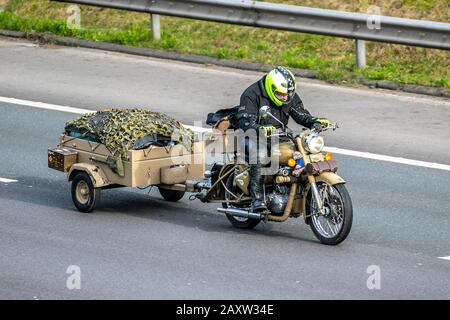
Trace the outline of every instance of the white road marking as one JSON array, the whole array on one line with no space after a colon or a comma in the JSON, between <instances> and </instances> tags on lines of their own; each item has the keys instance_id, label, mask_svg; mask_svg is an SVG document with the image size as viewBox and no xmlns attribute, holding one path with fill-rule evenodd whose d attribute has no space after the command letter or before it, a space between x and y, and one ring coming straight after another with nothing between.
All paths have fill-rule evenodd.
<instances>
[{"instance_id":1,"label":"white road marking","mask_svg":"<svg viewBox=\"0 0 450 320\"><path fill-rule=\"evenodd\" d=\"M390 162L408 165L437 169L441 170L450 171L450 165L414 160L399 157L395 157L383 155L375 154L367 152L363 152L331 147L325 147L324 151L332 153L340 154L357 157L370 159Z\"/></svg>"},{"instance_id":2,"label":"white road marking","mask_svg":"<svg viewBox=\"0 0 450 320\"><path fill-rule=\"evenodd\" d=\"M441 259L450 261L450 256L447 256L443 257L438 257L438 259Z\"/></svg>"},{"instance_id":3,"label":"white road marking","mask_svg":"<svg viewBox=\"0 0 450 320\"><path fill-rule=\"evenodd\" d=\"M18 181L18 180L7 179L5 178L0 178L0 182L7 183L19 182Z\"/></svg>"},{"instance_id":4,"label":"white road marking","mask_svg":"<svg viewBox=\"0 0 450 320\"><path fill-rule=\"evenodd\" d=\"M78 114L83 114L96 112L98 110L93 110L78 108L67 106L63 106L38 102L6 97L0 97L0 102L18 105L23 106L43 109L64 112ZM185 125L188 128L194 131L201 132L207 132L211 130L207 128L197 127Z\"/></svg>"},{"instance_id":5,"label":"white road marking","mask_svg":"<svg viewBox=\"0 0 450 320\"><path fill-rule=\"evenodd\" d=\"M50 104L39 102L30 101L18 99L5 97L0 97L0 102L30 107L51 110L71 113L82 114L91 112L95 112L97 110L92 110L76 108L71 107L67 106L63 106Z\"/></svg>"},{"instance_id":6,"label":"white road marking","mask_svg":"<svg viewBox=\"0 0 450 320\"><path fill-rule=\"evenodd\" d=\"M376 154L373 153L356 151L331 147L326 147L324 150L328 152L363 158L384 161L408 165L423 167L447 171L450 171L450 165L422 161ZM23 106L57 111L78 114L82 114L95 112L98 110L93 110L69 107L70 106L62 106L44 103L5 97L0 97L0 102L8 103ZM212 130L205 128L185 125L188 128L198 132L208 132Z\"/></svg>"}]
</instances>

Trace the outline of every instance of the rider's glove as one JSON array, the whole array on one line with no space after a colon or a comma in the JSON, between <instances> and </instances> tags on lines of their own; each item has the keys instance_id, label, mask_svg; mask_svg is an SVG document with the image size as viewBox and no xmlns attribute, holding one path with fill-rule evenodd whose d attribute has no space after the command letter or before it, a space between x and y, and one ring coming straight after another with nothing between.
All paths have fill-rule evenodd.
<instances>
[{"instance_id":1,"label":"rider's glove","mask_svg":"<svg viewBox=\"0 0 450 320\"><path fill-rule=\"evenodd\" d=\"M272 134L276 129L274 126L260 126L259 129L263 131L265 136L267 137L268 136Z\"/></svg>"},{"instance_id":2,"label":"rider's glove","mask_svg":"<svg viewBox=\"0 0 450 320\"><path fill-rule=\"evenodd\" d=\"M330 125L330 121L326 118L315 118L313 119L314 123L318 123L319 124L324 128L328 127Z\"/></svg>"}]
</instances>

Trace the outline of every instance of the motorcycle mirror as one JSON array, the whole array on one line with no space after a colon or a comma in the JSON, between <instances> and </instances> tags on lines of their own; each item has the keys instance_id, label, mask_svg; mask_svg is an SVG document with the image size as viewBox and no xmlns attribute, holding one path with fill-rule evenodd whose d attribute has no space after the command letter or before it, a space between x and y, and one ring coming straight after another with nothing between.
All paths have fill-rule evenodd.
<instances>
[{"instance_id":1,"label":"motorcycle mirror","mask_svg":"<svg viewBox=\"0 0 450 320\"><path fill-rule=\"evenodd\" d=\"M266 106L262 106L259 111L260 116L264 118L267 117L268 114L270 109L269 106L265 105Z\"/></svg>"},{"instance_id":2,"label":"motorcycle mirror","mask_svg":"<svg viewBox=\"0 0 450 320\"><path fill-rule=\"evenodd\" d=\"M264 119L268 117L266 116L269 116L275 120L279 123L280 123L284 131L285 129L285 125L269 111L270 109L270 107L268 106L262 106L259 111L259 114L260 118Z\"/></svg>"}]
</instances>

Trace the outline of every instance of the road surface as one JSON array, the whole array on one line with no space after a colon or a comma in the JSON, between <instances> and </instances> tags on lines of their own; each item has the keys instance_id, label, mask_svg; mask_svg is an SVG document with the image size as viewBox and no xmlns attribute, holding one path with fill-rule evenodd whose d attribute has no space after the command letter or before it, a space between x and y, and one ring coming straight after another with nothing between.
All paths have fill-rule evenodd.
<instances>
[{"instance_id":1,"label":"road surface","mask_svg":"<svg viewBox=\"0 0 450 320\"><path fill-rule=\"evenodd\" d=\"M103 191L101 206L92 214L80 214L71 203L70 185L62 174L47 168L46 150L55 145L66 121L75 118L75 114L0 102L0 299L450 299L450 261L442 258L450 256L450 171L394 163L336 154L340 172L345 179L354 204L354 223L349 238L339 246L332 247L321 245L301 219L291 219L283 224L261 223L254 231L233 229L225 217L215 212L216 206L188 200L186 195L179 203L165 203L154 187L150 192L125 188ZM165 112L188 124L204 120L206 112L233 105L244 87L259 78L262 74L73 48L39 47L27 42L2 39L0 43L0 96L92 109L103 106L146 107ZM341 129L325 137L330 146L420 160L450 164L449 131L450 103L445 100L405 94L395 95L381 91L341 88L301 79L302 96L312 112L340 121ZM68 290L68 266L77 266L81 272L81 289ZM380 270L380 289L368 289L372 270Z\"/></svg>"}]
</instances>

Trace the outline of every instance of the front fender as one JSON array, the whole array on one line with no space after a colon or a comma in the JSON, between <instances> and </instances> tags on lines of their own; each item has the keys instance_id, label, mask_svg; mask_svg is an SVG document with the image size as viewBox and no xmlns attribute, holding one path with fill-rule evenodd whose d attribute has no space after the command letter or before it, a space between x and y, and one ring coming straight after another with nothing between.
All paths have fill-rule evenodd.
<instances>
[{"instance_id":1,"label":"front fender","mask_svg":"<svg viewBox=\"0 0 450 320\"><path fill-rule=\"evenodd\" d=\"M315 177L316 182L324 182L329 184L332 185L345 183L345 180L335 173L331 172L322 172L321 174Z\"/></svg>"},{"instance_id":2,"label":"front fender","mask_svg":"<svg viewBox=\"0 0 450 320\"><path fill-rule=\"evenodd\" d=\"M335 173L331 172L322 172L321 174L315 177L316 184L317 182L321 182L326 183L330 185L343 184L346 182L345 180ZM310 185L308 184L306 188L302 194L301 205L301 210L303 214L306 223L308 223L309 216L307 216L306 208L306 204L308 193L309 193Z\"/></svg>"}]
</instances>

